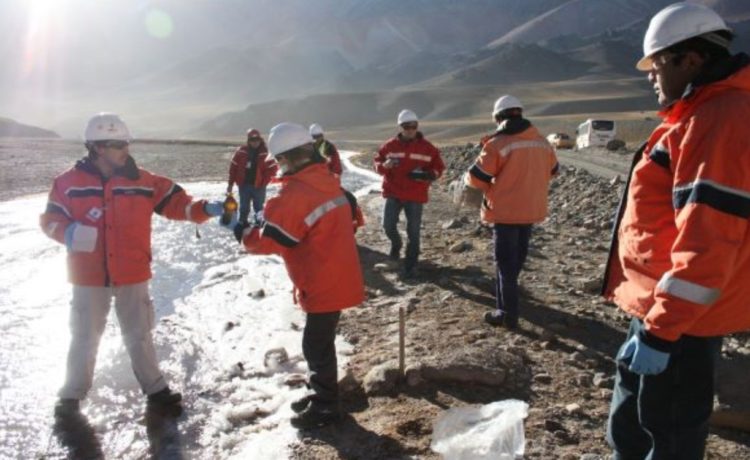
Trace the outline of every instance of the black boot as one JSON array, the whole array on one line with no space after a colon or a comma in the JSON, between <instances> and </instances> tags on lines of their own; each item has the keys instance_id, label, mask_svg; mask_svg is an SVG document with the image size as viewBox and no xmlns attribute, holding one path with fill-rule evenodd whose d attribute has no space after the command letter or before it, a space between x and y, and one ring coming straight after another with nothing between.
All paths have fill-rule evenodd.
<instances>
[{"instance_id":1,"label":"black boot","mask_svg":"<svg viewBox=\"0 0 750 460\"><path fill-rule=\"evenodd\" d=\"M177 392L173 392L167 387L153 394L148 395L147 400L147 404L150 408L163 410L174 416L179 416L182 412L181 399L182 401L182 395Z\"/></svg>"},{"instance_id":2,"label":"black boot","mask_svg":"<svg viewBox=\"0 0 750 460\"><path fill-rule=\"evenodd\" d=\"M516 328L518 324L518 317L509 317L506 313L495 311L485 313L484 317L484 321L489 324L495 327L503 327L507 329L511 330Z\"/></svg>"},{"instance_id":3,"label":"black boot","mask_svg":"<svg viewBox=\"0 0 750 460\"><path fill-rule=\"evenodd\" d=\"M80 413L80 402L78 399L60 398L56 403L54 409L54 416L57 418L66 418L79 415Z\"/></svg>"},{"instance_id":4,"label":"black boot","mask_svg":"<svg viewBox=\"0 0 750 460\"><path fill-rule=\"evenodd\" d=\"M314 396L312 395L306 395L301 398L294 401L290 404L291 409L296 413L300 413L309 407L313 400Z\"/></svg>"},{"instance_id":5,"label":"black boot","mask_svg":"<svg viewBox=\"0 0 750 460\"><path fill-rule=\"evenodd\" d=\"M320 428L337 422L341 420L342 416L338 405L322 405L312 402L305 409L293 417L290 421L295 428L302 429L309 429Z\"/></svg>"}]
</instances>

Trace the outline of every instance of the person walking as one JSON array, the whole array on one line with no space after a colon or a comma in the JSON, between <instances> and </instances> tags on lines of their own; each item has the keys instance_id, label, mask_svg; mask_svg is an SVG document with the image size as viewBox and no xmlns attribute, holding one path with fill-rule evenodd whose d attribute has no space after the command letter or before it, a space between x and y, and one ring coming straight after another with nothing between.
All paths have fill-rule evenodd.
<instances>
[{"instance_id":1,"label":"person walking","mask_svg":"<svg viewBox=\"0 0 750 460\"><path fill-rule=\"evenodd\" d=\"M493 236L496 277L496 309L485 314L484 319L488 324L513 329L517 327L520 315L518 278L526 259L533 225L546 219L548 208L548 191L551 177L557 173L558 165L554 149L531 123L523 117L523 104L513 95L503 95L495 101L492 115L497 125L495 133L483 139L481 152L475 163L465 175L465 183L483 192L484 198L481 210L482 221L493 226Z\"/></svg>"},{"instance_id":2,"label":"person walking","mask_svg":"<svg viewBox=\"0 0 750 460\"><path fill-rule=\"evenodd\" d=\"M618 213L602 293L633 317L626 339L616 355L617 369L606 435L616 459L703 459L708 431L708 422L713 406L715 368L723 335L750 329L750 285L747 281L750 270L750 145L746 126L750 115L750 58L744 53L731 55L728 49L734 34L714 10L698 4L675 3L658 12L651 20L643 41L644 57L637 62L637 69L646 72L659 100L662 121L636 155Z\"/></svg>"},{"instance_id":3,"label":"person walking","mask_svg":"<svg viewBox=\"0 0 750 460\"><path fill-rule=\"evenodd\" d=\"M391 243L389 257L395 261L399 260L402 242L398 229L399 216L402 210L406 217L407 243L403 271L404 278L415 277L420 250L420 237L423 206L428 200L428 191L431 183L441 176L445 168L440 152L434 145L430 143L418 129L419 120L413 111L404 108L399 114L397 120L400 131L397 135L384 143L379 149L374 160L374 166L377 173L383 176L382 194L385 199L383 219L383 228Z\"/></svg>"},{"instance_id":4,"label":"person walking","mask_svg":"<svg viewBox=\"0 0 750 460\"><path fill-rule=\"evenodd\" d=\"M266 145L258 129L248 129L247 134L247 143L237 148L230 164L227 194L231 194L235 183L238 188L240 201L239 214L239 221L247 223L252 204L252 211L253 217L262 211L265 202L267 185L275 175L277 171L275 163L268 156Z\"/></svg>"},{"instance_id":5,"label":"person walking","mask_svg":"<svg viewBox=\"0 0 750 460\"><path fill-rule=\"evenodd\" d=\"M325 138L325 136L322 126L316 123L312 123L309 128L309 132L314 141L314 146L318 154L326 163L330 171L337 177L341 176L343 170L339 153L335 145Z\"/></svg>"},{"instance_id":6,"label":"person walking","mask_svg":"<svg viewBox=\"0 0 750 460\"><path fill-rule=\"evenodd\" d=\"M251 254L277 254L283 259L294 288L294 299L306 313L302 347L309 370L309 386L313 393L291 404L296 414L291 420L292 425L302 429L319 427L336 422L341 418L335 342L336 329L342 310L360 305L364 299L364 282L354 236L355 224L353 220L355 205L347 198L338 181L315 152L310 132L301 125L285 122L272 127L269 138L269 148L281 171L279 195L268 200L264 213L264 221L254 225L240 224L234 227L235 236Z\"/></svg>"},{"instance_id":7,"label":"person walking","mask_svg":"<svg viewBox=\"0 0 750 460\"><path fill-rule=\"evenodd\" d=\"M79 413L80 401L84 399L92 385L98 347L113 299L118 320L134 373L149 404L180 410L181 394L171 390L159 368L152 338L154 314L149 292L151 249L151 216L155 213L173 220L188 220L199 224L222 213L222 203L193 199L177 183L138 167L130 153L129 144L132 139L128 127L117 114L99 113L89 120L84 135L87 155L72 168L55 178L45 211L40 217L40 225L44 234L67 247L68 277L73 286L70 321L72 339L67 357L66 378L55 407L55 417L74 416Z\"/></svg>"}]
</instances>

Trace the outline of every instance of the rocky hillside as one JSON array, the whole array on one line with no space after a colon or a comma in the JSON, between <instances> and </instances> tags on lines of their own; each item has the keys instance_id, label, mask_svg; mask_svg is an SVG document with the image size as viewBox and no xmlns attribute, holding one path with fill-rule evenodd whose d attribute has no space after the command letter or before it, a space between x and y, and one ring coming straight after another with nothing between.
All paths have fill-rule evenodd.
<instances>
[{"instance_id":1,"label":"rocky hillside","mask_svg":"<svg viewBox=\"0 0 750 460\"><path fill-rule=\"evenodd\" d=\"M28 125L22 124L10 119L0 117L0 137L38 138L59 138L58 134L52 131Z\"/></svg>"}]
</instances>

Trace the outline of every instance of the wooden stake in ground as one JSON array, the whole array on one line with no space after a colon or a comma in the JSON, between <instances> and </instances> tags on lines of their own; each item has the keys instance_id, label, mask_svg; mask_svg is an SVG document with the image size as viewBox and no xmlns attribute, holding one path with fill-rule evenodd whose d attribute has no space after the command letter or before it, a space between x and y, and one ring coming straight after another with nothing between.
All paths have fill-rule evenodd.
<instances>
[{"instance_id":1,"label":"wooden stake in ground","mask_svg":"<svg viewBox=\"0 0 750 460\"><path fill-rule=\"evenodd\" d=\"M404 307L399 307L399 378L403 381L405 374L405 311Z\"/></svg>"}]
</instances>

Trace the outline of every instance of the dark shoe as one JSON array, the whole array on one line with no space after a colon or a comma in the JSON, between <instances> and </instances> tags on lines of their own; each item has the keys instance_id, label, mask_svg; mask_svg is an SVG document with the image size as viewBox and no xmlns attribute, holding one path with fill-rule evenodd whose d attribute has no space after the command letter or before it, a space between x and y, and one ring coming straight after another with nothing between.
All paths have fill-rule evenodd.
<instances>
[{"instance_id":1,"label":"dark shoe","mask_svg":"<svg viewBox=\"0 0 750 460\"><path fill-rule=\"evenodd\" d=\"M158 392L148 395L148 402L151 404L166 405L170 405L179 404L182 399L182 395L177 392L173 392L167 387Z\"/></svg>"},{"instance_id":2,"label":"dark shoe","mask_svg":"<svg viewBox=\"0 0 750 460\"><path fill-rule=\"evenodd\" d=\"M80 414L80 401L77 399L60 398L56 403L54 409L54 414L56 418L65 418L75 416Z\"/></svg>"},{"instance_id":3,"label":"dark shoe","mask_svg":"<svg viewBox=\"0 0 750 460\"><path fill-rule=\"evenodd\" d=\"M173 392L167 387L157 392L147 396L147 409L157 410L167 415L178 417L182 414L182 408L181 404L182 396L179 392Z\"/></svg>"},{"instance_id":4,"label":"dark shoe","mask_svg":"<svg viewBox=\"0 0 750 460\"><path fill-rule=\"evenodd\" d=\"M392 245L390 250L389 255L390 260L397 261L399 260L401 247Z\"/></svg>"},{"instance_id":5,"label":"dark shoe","mask_svg":"<svg viewBox=\"0 0 750 460\"><path fill-rule=\"evenodd\" d=\"M295 428L302 429L311 429L323 427L340 421L342 417L340 411L336 405L328 406L322 406L318 404L310 404L303 411L291 418L290 422Z\"/></svg>"},{"instance_id":6,"label":"dark shoe","mask_svg":"<svg viewBox=\"0 0 750 460\"><path fill-rule=\"evenodd\" d=\"M516 328L518 324L518 318L513 318L504 313L494 311L485 313L484 317L484 321L489 324L495 327L504 327L511 330Z\"/></svg>"},{"instance_id":7,"label":"dark shoe","mask_svg":"<svg viewBox=\"0 0 750 460\"><path fill-rule=\"evenodd\" d=\"M313 395L306 395L299 399L294 401L290 405L291 409L296 413L301 413L309 407L313 400Z\"/></svg>"}]
</instances>

